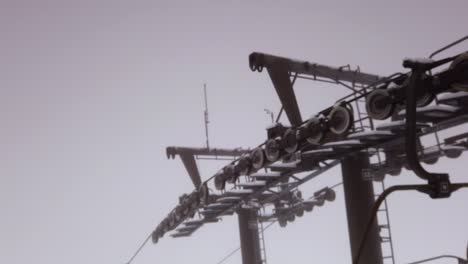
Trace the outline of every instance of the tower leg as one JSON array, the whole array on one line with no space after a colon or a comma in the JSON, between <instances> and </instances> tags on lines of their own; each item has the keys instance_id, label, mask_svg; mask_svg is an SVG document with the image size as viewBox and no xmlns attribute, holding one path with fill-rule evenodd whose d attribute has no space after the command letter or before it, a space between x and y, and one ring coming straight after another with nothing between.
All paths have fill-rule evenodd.
<instances>
[{"instance_id":1,"label":"tower leg","mask_svg":"<svg viewBox=\"0 0 468 264\"><path fill-rule=\"evenodd\" d=\"M238 214L239 228L241 249L242 259L242 264L261 264L260 244L258 231L258 216L256 210L248 209L239 209L237 213Z\"/></svg>"},{"instance_id":2,"label":"tower leg","mask_svg":"<svg viewBox=\"0 0 468 264\"><path fill-rule=\"evenodd\" d=\"M346 207L351 254L353 259L357 254L370 214L372 207L375 201L372 180L363 179L362 174L362 170L368 168L369 164L369 158L365 153L360 153L355 155L344 158L341 163L343 179L344 193ZM374 221L367 239L360 260L360 264L383 264L381 244L377 221Z\"/></svg>"}]
</instances>

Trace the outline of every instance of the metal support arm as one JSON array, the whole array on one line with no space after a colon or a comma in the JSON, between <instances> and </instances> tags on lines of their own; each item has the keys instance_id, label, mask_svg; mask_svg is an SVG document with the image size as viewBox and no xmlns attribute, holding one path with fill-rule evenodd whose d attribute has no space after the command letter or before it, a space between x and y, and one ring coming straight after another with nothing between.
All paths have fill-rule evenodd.
<instances>
[{"instance_id":1,"label":"metal support arm","mask_svg":"<svg viewBox=\"0 0 468 264\"><path fill-rule=\"evenodd\" d=\"M421 87L422 75L428 70L434 67L438 63L430 62L420 62L409 60L405 60L403 66L407 68L411 68L412 72L409 84L406 89L406 133L405 137L407 162L410 168L414 171L416 175L423 179L428 181L428 183L433 187L426 192L433 198L441 198L450 196L450 186L449 175L445 173L430 173L423 168L419 161L418 155L417 138L417 122L416 118L417 98L417 94L425 87Z\"/></svg>"},{"instance_id":2,"label":"metal support arm","mask_svg":"<svg viewBox=\"0 0 468 264\"><path fill-rule=\"evenodd\" d=\"M304 74L316 77L320 77L330 79L337 82L342 81L358 84L369 85L373 84L381 78L380 76L353 70L344 69L343 67L337 68L310 62L291 59L257 52L252 52L249 57L249 64L252 71L261 71L264 67L268 69L273 65L279 63L284 64L289 72L294 72L300 74Z\"/></svg>"}]
</instances>

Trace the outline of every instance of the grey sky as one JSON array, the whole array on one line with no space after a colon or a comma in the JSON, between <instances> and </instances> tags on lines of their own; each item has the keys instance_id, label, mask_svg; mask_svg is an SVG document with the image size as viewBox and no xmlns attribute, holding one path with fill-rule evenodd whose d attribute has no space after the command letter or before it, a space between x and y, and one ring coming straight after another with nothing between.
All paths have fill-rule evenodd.
<instances>
[{"instance_id":1,"label":"grey sky","mask_svg":"<svg viewBox=\"0 0 468 264\"><path fill-rule=\"evenodd\" d=\"M176 204L179 195L193 189L180 161L166 160L164 149L168 145L201 146L204 142L202 84L207 81L209 92L211 142L213 146L254 146L265 138L265 127L269 121L262 109L279 110L279 102L266 73L252 73L248 67L247 56L254 50L332 65L360 65L362 70L384 75L402 70L400 61L407 56L420 57L468 33L468 2L464 1L305 1L185 1L0 1L0 147L0 155L0 263L125 263L140 242ZM442 253L463 255L468 239L467 190L455 194L451 200L433 201L420 194L404 194L390 198L391 220L398 264ZM274 226L266 234L269 263L350 263L342 190L339 188L337 201L306 215L284 229ZM234 216L221 223L204 227L189 239L162 239L158 245L148 245L134 263L215 263L238 244L237 222ZM298 99L304 116L312 115L347 93L345 89L301 81L297 86ZM443 159L433 170L450 171L453 181L467 181L464 163L468 161L467 155L457 160ZM311 194L314 190L340 181L339 169L333 171L304 186L304 193ZM205 179L217 170L223 163L201 162L201 169ZM401 177L389 178L389 184L420 182L405 170ZM225 263L241 263L237 255Z\"/></svg>"}]
</instances>

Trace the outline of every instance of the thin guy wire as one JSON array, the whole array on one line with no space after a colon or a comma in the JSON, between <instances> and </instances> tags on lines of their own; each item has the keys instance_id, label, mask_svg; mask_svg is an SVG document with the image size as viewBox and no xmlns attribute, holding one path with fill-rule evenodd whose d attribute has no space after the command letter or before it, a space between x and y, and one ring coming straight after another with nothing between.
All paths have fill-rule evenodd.
<instances>
[{"instance_id":1,"label":"thin guy wire","mask_svg":"<svg viewBox=\"0 0 468 264\"><path fill-rule=\"evenodd\" d=\"M149 235L143 242L134 254L126 264L130 264L132 262L142 249L147 243L150 239L152 235L152 233L149 234Z\"/></svg>"}]
</instances>

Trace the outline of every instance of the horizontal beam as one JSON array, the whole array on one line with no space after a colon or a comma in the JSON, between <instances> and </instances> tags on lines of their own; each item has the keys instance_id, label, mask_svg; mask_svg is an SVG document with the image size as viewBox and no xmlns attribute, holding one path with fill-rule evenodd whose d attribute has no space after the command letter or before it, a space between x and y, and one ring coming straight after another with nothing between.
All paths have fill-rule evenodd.
<instances>
[{"instance_id":1,"label":"horizontal beam","mask_svg":"<svg viewBox=\"0 0 468 264\"><path fill-rule=\"evenodd\" d=\"M371 85L383 77L377 75L361 72L357 70L350 70L342 68L337 68L319 64L311 62L303 61L256 52L249 55L249 64L251 69L261 71L264 67L268 69L277 64L283 64L287 66L288 71L300 74L304 74L317 77L327 78L336 81L342 81L366 85Z\"/></svg>"},{"instance_id":2,"label":"horizontal beam","mask_svg":"<svg viewBox=\"0 0 468 264\"><path fill-rule=\"evenodd\" d=\"M166 152L167 158L172 158L174 159L176 155L179 155L196 189L200 187L201 183L201 179L200 175L195 158L195 156L201 155L208 156L239 156L243 154L248 152L249 150L238 148L234 149L216 148L202 148L180 147L171 146L166 148Z\"/></svg>"},{"instance_id":3,"label":"horizontal beam","mask_svg":"<svg viewBox=\"0 0 468 264\"><path fill-rule=\"evenodd\" d=\"M186 154L191 155L216 156L239 156L250 151L249 149L235 148L236 149L220 148L201 148L185 147L181 147L171 146L166 148L166 154L168 158L175 158L176 155L182 155Z\"/></svg>"}]
</instances>

